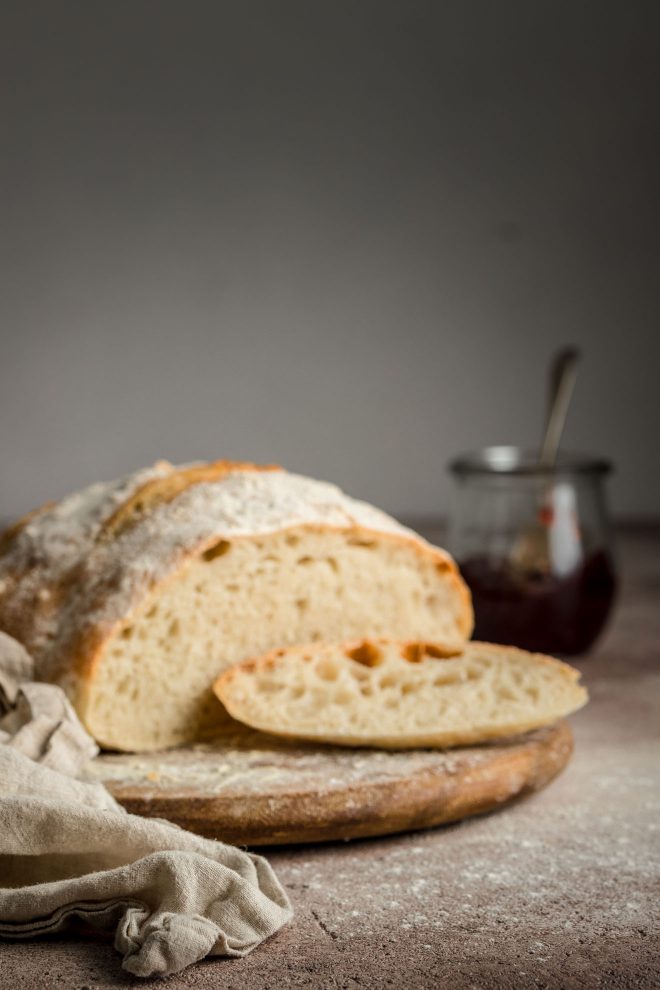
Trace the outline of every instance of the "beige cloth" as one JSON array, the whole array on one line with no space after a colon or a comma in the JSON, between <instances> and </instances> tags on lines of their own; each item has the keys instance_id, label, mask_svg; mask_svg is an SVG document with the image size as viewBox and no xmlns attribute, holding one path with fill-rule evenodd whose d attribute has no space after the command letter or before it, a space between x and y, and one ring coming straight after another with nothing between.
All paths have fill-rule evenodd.
<instances>
[{"instance_id":1,"label":"beige cloth","mask_svg":"<svg viewBox=\"0 0 660 990\"><path fill-rule=\"evenodd\" d=\"M290 920L292 913L288 898L266 860L228 845L198 837L167 822L127 814L101 785L76 780L73 776L98 752L59 687L30 683L33 663L23 647L0 632L0 715L0 779L0 936L19 939L59 931L81 921L98 929L115 930L115 946L123 955L123 968L140 977L172 974L207 955L244 956Z\"/></svg>"}]
</instances>

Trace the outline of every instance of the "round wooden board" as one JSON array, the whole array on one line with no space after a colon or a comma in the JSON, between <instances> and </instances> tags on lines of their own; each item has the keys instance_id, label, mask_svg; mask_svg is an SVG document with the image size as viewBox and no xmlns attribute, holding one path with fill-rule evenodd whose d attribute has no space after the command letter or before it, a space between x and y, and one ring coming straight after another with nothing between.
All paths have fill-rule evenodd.
<instances>
[{"instance_id":1,"label":"round wooden board","mask_svg":"<svg viewBox=\"0 0 660 990\"><path fill-rule=\"evenodd\" d=\"M248 846L288 844L373 836L431 827L488 811L544 786L564 768L574 749L571 731L566 721L534 732L482 746L448 750L389 751L316 746L289 742L239 728L212 742L151 754L104 754L90 765L89 778L101 780L129 812L167 819L204 836Z\"/></svg>"}]
</instances>

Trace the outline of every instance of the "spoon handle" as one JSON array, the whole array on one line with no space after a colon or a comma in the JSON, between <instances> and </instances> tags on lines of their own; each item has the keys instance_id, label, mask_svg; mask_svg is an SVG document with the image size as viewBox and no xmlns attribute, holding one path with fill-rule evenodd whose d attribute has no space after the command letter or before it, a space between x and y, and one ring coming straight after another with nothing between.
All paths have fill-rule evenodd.
<instances>
[{"instance_id":1,"label":"spoon handle","mask_svg":"<svg viewBox=\"0 0 660 990\"><path fill-rule=\"evenodd\" d=\"M577 375L577 367L581 353L575 348L566 348L559 352L553 361L550 372L548 414L539 459L540 464L545 467L551 467L555 462L558 449Z\"/></svg>"}]
</instances>

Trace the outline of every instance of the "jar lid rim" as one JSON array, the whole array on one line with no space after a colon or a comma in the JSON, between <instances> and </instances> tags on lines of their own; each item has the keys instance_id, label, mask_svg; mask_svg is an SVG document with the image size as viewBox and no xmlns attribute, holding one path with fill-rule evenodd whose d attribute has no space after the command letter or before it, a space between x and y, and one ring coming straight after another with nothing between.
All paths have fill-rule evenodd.
<instances>
[{"instance_id":1,"label":"jar lid rim","mask_svg":"<svg viewBox=\"0 0 660 990\"><path fill-rule=\"evenodd\" d=\"M461 453L449 462L449 470L456 475L478 474L491 475L508 475L551 476L576 474L603 475L608 473L613 469L610 461L602 457L581 453L561 451L553 465L541 465L538 460L538 452L511 445L494 445L474 451Z\"/></svg>"}]
</instances>

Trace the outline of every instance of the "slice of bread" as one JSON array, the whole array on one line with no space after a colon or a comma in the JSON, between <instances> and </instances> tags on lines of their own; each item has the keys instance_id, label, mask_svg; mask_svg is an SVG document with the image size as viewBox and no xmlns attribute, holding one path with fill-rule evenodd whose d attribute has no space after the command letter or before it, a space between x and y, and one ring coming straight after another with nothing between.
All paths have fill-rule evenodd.
<instances>
[{"instance_id":1,"label":"slice of bread","mask_svg":"<svg viewBox=\"0 0 660 990\"><path fill-rule=\"evenodd\" d=\"M379 638L339 643L316 644L272 651L256 659L245 661L220 675L213 689L233 717L253 727L272 734L343 745L388 748L444 747L478 743L531 730L556 721L585 705L588 692L578 684L579 672L561 661L509 647L470 641L460 653L440 644Z\"/></svg>"},{"instance_id":2,"label":"slice of bread","mask_svg":"<svg viewBox=\"0 0 660 990\"><path fill-rule=\"evenodd\" d=\"M87 729L103 747L133 751L158 749L200 739L228 718L210 688L219 671L272 648L308 642L366 636L439 639L459 648L472 632L470 595L451 557L377 509L349 497L333 485L293 474L272 466L263 469L245 462L219 462L176 467L164 462L112 483L94 485L22 520L0 538L0 627L24 644L35 658L35 674L40 680L55 681L65 687Z\"/></svg>"}]
</instances>

